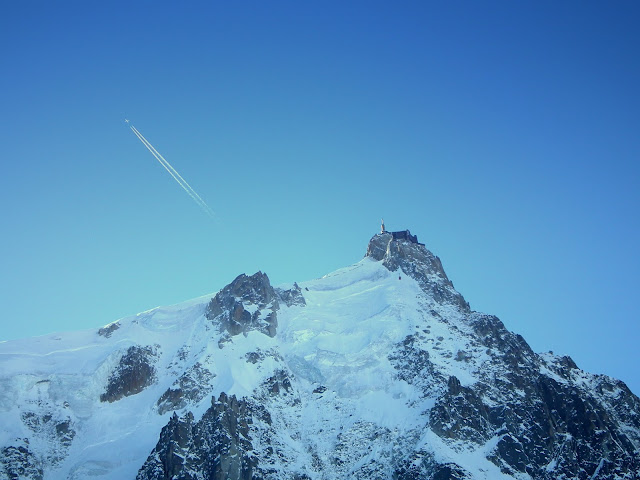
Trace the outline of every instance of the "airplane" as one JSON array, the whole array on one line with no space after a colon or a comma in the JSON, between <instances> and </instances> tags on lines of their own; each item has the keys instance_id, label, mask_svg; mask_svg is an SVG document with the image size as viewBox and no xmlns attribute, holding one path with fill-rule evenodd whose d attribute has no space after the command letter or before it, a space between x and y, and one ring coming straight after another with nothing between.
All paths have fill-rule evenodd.
<instances>
[{"instance_id":1,"label":"airplane","mask_svg":"<svg viewBox=\"0 0 640 480\"><path fill-rule=\"evenodd\" d=\"M125 119L125 121L128 125L130 122L128 119Z\"/></svg>"}]
</instances>

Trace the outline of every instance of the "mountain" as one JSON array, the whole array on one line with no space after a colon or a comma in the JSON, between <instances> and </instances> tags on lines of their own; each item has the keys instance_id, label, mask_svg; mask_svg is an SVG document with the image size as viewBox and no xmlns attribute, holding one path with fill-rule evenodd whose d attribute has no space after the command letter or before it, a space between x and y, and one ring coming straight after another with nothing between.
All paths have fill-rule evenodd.
<instances>
[{"instance_id":1,"label":"mountain","mask_svg":"<svg viewBox=\"0 0 640 480\"><path fill-rule=\"evenodd\" d=\"M93 330L0 343L0 479L233 479L393 479L397 480L496 479L640 479L640 400L619 380L582 371L570 358L534 353L522 337L508 331L497 317L473 311L445 274L441 261L406 231L374 235L362 261L315 280L274 287L266 274L241 275L216 294L169 307L153 309Z\"/></svg>"}]
</instances>

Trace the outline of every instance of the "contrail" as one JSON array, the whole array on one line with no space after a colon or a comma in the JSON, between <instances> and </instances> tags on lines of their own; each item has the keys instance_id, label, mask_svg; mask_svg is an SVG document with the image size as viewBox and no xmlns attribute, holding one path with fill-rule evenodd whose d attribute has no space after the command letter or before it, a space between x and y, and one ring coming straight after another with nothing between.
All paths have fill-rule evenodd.
<instances>
[{"instance_id":1,"label":"contrail","mask_svg":"<svg viewBox=\"0 0 640 480\"><path fill-rule=\"evenodd\" d=\"M164 158L140 133L136 128L131 126L132 130L145 146L159 162L185 191L203 208L207 207L205 202L198 196L192 188Z\"/></svg>"},{"instance_id":2,"label":"contrail","mask_svg":"<svg viewBox=\"0 0 640 480\"><path fill-rule=\"evenodd\" d=\"M158 161L185 191L208 215L213 216L213 212L208 206L193 189L157 151L140 133L132 129L136 135Z\"/></svg>"},{"instance_id":3,"label":"contrail","mask_svg":"<svg viewBox=\"0 0 640 480\"><path fill-rule=\"evenodd\" d=\"M205 212L211 216L214 216L213 212L206 203L188 183L172 166L134 126L130 126L130 127L134 133L154 156L176 181L192 198Z\"/></svg>"},{"instance_id":4,"label":"contrail","mask_svg":"<svg viewBox=\"0 0 640 480\"><path fill-rule=\"evenodd\" d=\"M150 143L133 125L131 128L138 137L173 177L198 203L210 210L206 203L195 191L188 183Z\"/></svg>"},{"instance_id":5,"label":"contrail","mask_svg":"<svg viewBox=\"0 0 640 480\"><path fill-rule=\"evenodd\" d=\"M214 213L206 203L195 191L188 183L150 143L127 119L127 123L133 132L143 144L158 161L185 191L210 217L214 218Z\"/></svg>"}]
</instances>

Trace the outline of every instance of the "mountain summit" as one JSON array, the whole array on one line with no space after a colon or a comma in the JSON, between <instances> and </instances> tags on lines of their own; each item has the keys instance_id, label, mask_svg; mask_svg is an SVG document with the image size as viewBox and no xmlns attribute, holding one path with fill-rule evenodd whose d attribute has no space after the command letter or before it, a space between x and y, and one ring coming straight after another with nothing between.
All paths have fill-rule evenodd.
<instances>
[{"instance_id":1,"label":"mountain summit","mask_svg":"<svg viewBox=\"0 0 640 480\"><path fill-rule=\"evenodd\" d=\"M400 270L418 282L425 293L439 303L448 303L459 307L462 311L469 312L469 305L459 293L455 291L442 266L440 259L418 242L416 236L411 235L409 230L398 232L386 232L383 225L383 231L372 238L369 243L366 256L382 263L390 271Z\"/></svg>"},{"instance_id":2,"label":"mountain summit","mask_svg":"<svg viewBox=\"0 0 640 480\"><path fill-rule=\"evenodd\" d=\"M640 479L640 401L621 381L581 371L570 358L534 353L522 337L508 331L497 317L473 311L445 274L441 261L409 232L383 231L370 241L362 261L312 281L272 287L267 274L241 275L216 294L169 307L153 309L97 329L0 343L0 479L229 479L298 480L371 479L418 480L507 479Z\"/></svg>"}]
</instances>

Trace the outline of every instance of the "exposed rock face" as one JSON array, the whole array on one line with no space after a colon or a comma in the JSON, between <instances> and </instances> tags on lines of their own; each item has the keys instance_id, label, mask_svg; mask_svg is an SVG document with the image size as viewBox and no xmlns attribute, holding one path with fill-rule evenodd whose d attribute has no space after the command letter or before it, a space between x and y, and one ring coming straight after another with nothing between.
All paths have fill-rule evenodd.
<instances>
[{"instance_id":1,"label":"exposed rock face","mask_svg":"<svg viewBox=\"0 0 640 480\"><path fill-rule=\"evenodd\" d=\"M244 274L237 277L233 282L217 293L208 306L206 314L207 318L219 324L221 329L233 336L255 330L259 331L271 337L276 335L277 324L278 296L269 281L268 276L260 271L250 277Z\"/></svg>"},{"instance_id":2,"label":"exposed rock face","mask_svg":"<svg viewBox=\"0 0 640 480\"><path fill-rule=\"evenodd\" d=\"M442 390L442 385L445 379L436 370L429 358L429 352L417 346L419 335L407 336L404 341L396 346L396 347L388 356L388 358L397 371L397 378L420 388L425 395L431 395L438 391Z\"/></svg>"},{"instance_id":3,"label":"exposed rock face","mask_svg":"<svg viewBox=\"0 0 640 480\"><path fill-rule=\"evenodd\" d=\"M279 370L274 373L274 375L268 378L264 385L268 390L270 394L275 395L282 393L290 392L292 388L291 381L286 371L282 370Z\"/></svg>"},{"instance_id":4,"label":"exposed rock face","mask_svg":"<svg viewBox=\"0 0 640 480\"><path fill-rule=\"evenodd\" d=\"M210 393L211 386L211 382L215 375L211 373L208 369L203 367L200 363L197 363L180 376L169 389L167 389L157 402L158 412L161 415L169 411L182 409L188 405L197 403Z\"/></svg>"},{"instance_id":5,"label":"exposed rock face","mask_svg":"<svg viewBox=\"0 0 640 480\"><path fill-rule=\"evenodd\" d=\"M430 427L434 433L448 440L482 445L497 436L497 442L487 457L507 475L526 474L535 479L599 479L636 478L640 470L640 401L620 382L604 376L597 376L596 391L589 387L591 378L578 369L569 357L540 356L533 353L522 337L507 331L496 317L473 313L468 320L481 343L490 347L491 363L481 381L469 387L462 387L456 377L449 377L447 390L437 401L430 414Z\"/></svg>"},{"instance_id":6,"label":"exposed rock face","mask_svg":"<svg viewBox=\"0 0 640 480\"><path fill-rule=\"evenodd\" d=\"M293 288L284 290L282 289L276 289L277 294L280 299L287 307L296 306L302 306L307 305L301 291L301 289L298 284L294 282Z\"/></svg>"},{"instance_id":7,"label":"exposed rock face","mask_svg":"<svg viewBox=\"0 0 640 480\"><path fill-rule=\"evenodd\" d=\"M47 441L48 448L42 460L48 465L57 465L66 455L68 450L72 443L76 433L72 426L71 418L58 418L54 412L45 410L44 412L37 413L33 411L26 411L20 416L23 423L36 437Z\"/></svg>"},{"instance_id":8,"label":"exposed rock face","mask_svg":"<svg viewBox=\"0 0 640 480\"><path fill-rule=\"evenodd\" d=\"M383 265L391 271L401 270L405 274L418 281L422 289L438 303L448 303L456 306L465 311L469 312L469 305L464 299L454 288L443 269L440 259L428 250L421 244L402 239L395 239L391 233L376 234L370 241L367 250L366 256L378 261L382 261Z\"/></svg>"},{"instance_id":9,"label":"exposed rock face","mask_svg":"<svg viewBox=\"0 0 640 480\"><path fill-rule=\"evenodd\" d=\"M17 447L11 446L3 448L0 452L0 477L9 480L43 480L43 471L42 466L33 453L29 450L28 445L21 445Z\"/></svg>"},{"instance_id":10,"label":"exposed rock face","mask_svg":"<svg viewBox=\"0 0 640 480\"><path fill-rule=\"evenodd\" d=\"M249 424L251 420L246 402L222 393L218 400L212 399L212 405L199 422L194 422L193 414L189 413L180 418L174 414L167 426L162 429L159 442L137 475L137 480L171 480L175 479L194 480L202 478L213 480L251 480L256 460L252 455L251 437L249 435Z\"/></svg>"},{"instance_id":11,"label":"exposed rock face","mask_svg":"<svg viewBox=\"0 0 640 480\"><path fill-rule=\"evenodd\" d=\"M440 397L431 411L430 420L430 427L437 435L449 439L463 440L481 444L492 438L493 429L488 420L488 414L486 406L473 390L462 386L457 378L453 376L448 379L448 391Z\"/></svg>"},{"instance_id":12,"label":"exposed rock face","mask_svg":"<svg viewBox=\"0 0 640 480\"><path fill-rule=\"evenodd\" d=\"M120 328L120 323L117 321L109 324L104 327L103 327L98 330L98 334L107 338L111 337L111 336L114 332Z\"/></svg>"},{"instance_id":13,"label":"exposed rock face","mask_svg":"<svg viewBox=\"0 0 640 480\"><path fill-rule=\"evenodd\" d=\"M123 355L117 367L110 375L105 393L101 394L100 399L103 402L113 402L119 400L124 397L139 393L154 382L156 377L156 371L153 364L156 356L155 349L150 346L143 347L135 345L128 348L127 352Z\"/></svg>"},{"instance_id":14,"label":"exposed rock face","mask_svg":"<svg viewBox=\"0 0 640 480\"><path fill-rule=\"evenodd\" d=\"M440 464L434 460L432 456L426 452L421 451L406 460L394 471L393 480L472 480L472 476L458 465L451 463Z\"/></svg>"}]
</instances>

